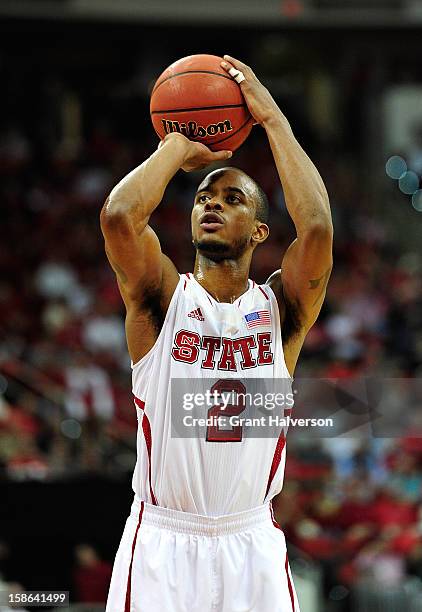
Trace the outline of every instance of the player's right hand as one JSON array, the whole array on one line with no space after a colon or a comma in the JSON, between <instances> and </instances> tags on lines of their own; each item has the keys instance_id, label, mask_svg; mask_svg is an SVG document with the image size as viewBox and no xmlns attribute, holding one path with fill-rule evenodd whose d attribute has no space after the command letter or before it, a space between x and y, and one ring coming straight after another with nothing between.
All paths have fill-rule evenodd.
<instances>
[{"instance_id":1,"label":"player's right hand","mask_svg":"<svg viewBox=\"0 0 422 612\"><path fill-rule=\"evenodd\" d=\"M170 140L175 139L183 140L186 150L182 167L184 171L189 172L202 169L215 162L227 160L232 156L232 152L228 150L213 152L208 147L201 143L191 141L181 133L173 133L168 135L159 143L159 148L161 147Z\"/></svg>"}]
</instances>

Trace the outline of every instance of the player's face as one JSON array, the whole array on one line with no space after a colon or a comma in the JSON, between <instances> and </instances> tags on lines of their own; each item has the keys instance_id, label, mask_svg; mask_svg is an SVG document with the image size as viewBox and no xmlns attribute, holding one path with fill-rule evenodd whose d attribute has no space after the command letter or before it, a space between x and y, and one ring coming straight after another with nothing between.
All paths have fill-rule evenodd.
<instances>
[{"instance_id":1,"label":"player's face","mask_svg":"<svg viewBox=\"0 0 422 612\"><path fill-rule=\"evenodd\" d=\"M252 247L252 236L257 225L254 195L254 186L247 175L235 169L222 169L209 174L200 185L196 194L192 214L192 234L194 244L197 250L213 259L237 258L247 249Z\"/></svg>"}]
</instances>

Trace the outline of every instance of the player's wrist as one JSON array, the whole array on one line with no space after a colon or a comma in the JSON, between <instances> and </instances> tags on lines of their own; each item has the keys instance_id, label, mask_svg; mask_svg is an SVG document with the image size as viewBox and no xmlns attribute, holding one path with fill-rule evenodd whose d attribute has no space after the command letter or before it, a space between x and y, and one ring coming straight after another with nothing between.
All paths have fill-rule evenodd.
<instances>
[{"instance_id":1,"label":"player's wrist","mask_svg":"<svg viewBox=\"0 0 422 612\"><path fill-rule=\"evenodd\" d=\"M284 130L292 132L291 127L287 119L281 111L278 109L270 114L263 120L261 124L263 128L267 131L276 129L280 130Z\"/></svg>"},{"instance_id":2,"label":"player's wrist","mask_svg":"<svg viewBox=\"0 0 422 612\"><path fill-rule=\"evenodd\" d=\"M179 133L172 133L165 136L161 143L161 146L167 145L172 147L172 153L176 150L181 153L183 163L186 159L190 148L190 142L183 134Z\"/></svg>"}]
</instances>

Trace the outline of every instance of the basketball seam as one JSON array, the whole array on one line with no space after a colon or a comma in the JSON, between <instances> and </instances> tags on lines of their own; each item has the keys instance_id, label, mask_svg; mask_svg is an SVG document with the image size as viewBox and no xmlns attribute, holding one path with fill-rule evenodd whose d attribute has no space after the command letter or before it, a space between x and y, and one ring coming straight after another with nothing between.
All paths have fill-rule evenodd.
<instances>
[{"instance_id":1,"label":"basketball seam","mask_svg":"<svg viewBox=\"0 0 422 612\"><path fill-rule=\"evenodd\" d=\"M158 83L156 83L152 91L153 95L157 89L164 83L169 80L178 76L189 74L212 74L220 77L225 78L236 84L232 77L227 75L212 71L204 70L187 70L167 77Z\"/></svg>"},{"instance_id":2,"label":"basketball seam","mask_svg":"<svg viewBox=\"0 0 422 612\"><path fill-rule=\"evenodd\" d=\"M153 115L163 113L177 113L193 111L210 110L216 109L237 108L247 108L247 104L241 103L243 104L234 104L222 105L212 106L200 107L196 107L177 109L173 109L159 110L151 111L150 114Z\"/></svg>"}]
</instances>

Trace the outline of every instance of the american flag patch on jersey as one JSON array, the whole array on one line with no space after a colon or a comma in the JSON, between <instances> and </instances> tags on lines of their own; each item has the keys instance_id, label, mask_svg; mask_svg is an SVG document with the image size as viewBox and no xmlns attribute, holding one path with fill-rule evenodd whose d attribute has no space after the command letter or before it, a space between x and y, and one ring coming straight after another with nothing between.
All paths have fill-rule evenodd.
<instances>
[{"instance_id":1,"label":"american flag patch on jersey","mask_svg":"<svg viewBox=\"0 0 422 612\"><path fill-rule=\"evenodd\" d=\"M269 310L259 310L261 311L256 311L248 314L244 316L246 323L247 328L250 329L260 326L265 325L263 326L271 325L271 318Z\"/></svg>"}]
</instances>

